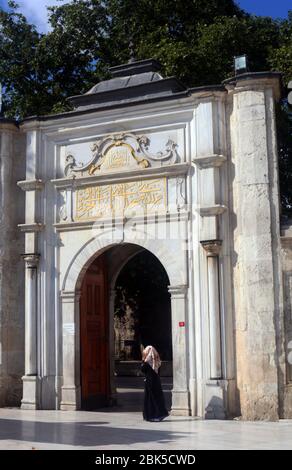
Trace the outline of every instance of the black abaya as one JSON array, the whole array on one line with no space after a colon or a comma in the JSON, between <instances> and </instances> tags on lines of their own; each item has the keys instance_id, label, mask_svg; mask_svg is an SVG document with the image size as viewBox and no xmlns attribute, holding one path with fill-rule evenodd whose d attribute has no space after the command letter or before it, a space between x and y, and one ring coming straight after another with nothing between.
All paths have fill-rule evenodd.
<instances>
[{"instance_id":1,"label":"black abaya","mask_svg":"<svg viewBox=\"0 0 292 470\"><path fill-rule=\"evenodd\" d=\"M164 418L168 416L168 411L166 410L163 392L159 375L157 374L147 362L142 362L141 369L145 377L144 405L143 416L144 420L149 421L160 421Z\"/></svg>"}]
</instances>

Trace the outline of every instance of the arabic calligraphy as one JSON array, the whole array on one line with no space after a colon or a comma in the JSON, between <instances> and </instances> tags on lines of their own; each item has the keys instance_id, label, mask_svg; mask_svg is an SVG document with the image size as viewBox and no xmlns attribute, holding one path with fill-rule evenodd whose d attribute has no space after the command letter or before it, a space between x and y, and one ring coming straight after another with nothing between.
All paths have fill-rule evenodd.
<instances>
[{"instance_id":1,"label":"arabic calligraphy","mask_svg":"<svg viewBox=\"0 0 292 470\"><path fill-rule=\"evenodd\" d=\"M76 205L76 220L87 220L104 217L120 215L118 216L135 214L159 212L166 209L167 205L166 190L166 178L159 179L120 183L118 184L93 186L77 190Z\"/></svg>"}]
</instances>

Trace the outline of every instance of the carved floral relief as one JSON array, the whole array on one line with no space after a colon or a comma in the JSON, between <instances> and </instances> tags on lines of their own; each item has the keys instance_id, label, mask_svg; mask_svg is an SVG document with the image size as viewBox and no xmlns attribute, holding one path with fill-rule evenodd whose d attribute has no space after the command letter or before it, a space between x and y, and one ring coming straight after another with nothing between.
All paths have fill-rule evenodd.
<instances>
[{"instance_id":1,"label":"carved floral relief","mask_svg":"<svg viewBox=\"0 0 292 470\"><path fill-rule=\"evenodd\" d=\"M80 164L76 163L76 158L71 154L66 155L66 163L64 171L65 176L82 176L95 175L101 172L110 172L150 167L153 162L166 162L170 164L176 163L179 159L177 151L177 144L169 138L165 145L165 149L154 154L149 151L150 144L150 140L146 135L138 136L128 133L118 134L108 136L93 143L91 147L92 156L86 164Z\"/></svg>"}]
</instances>

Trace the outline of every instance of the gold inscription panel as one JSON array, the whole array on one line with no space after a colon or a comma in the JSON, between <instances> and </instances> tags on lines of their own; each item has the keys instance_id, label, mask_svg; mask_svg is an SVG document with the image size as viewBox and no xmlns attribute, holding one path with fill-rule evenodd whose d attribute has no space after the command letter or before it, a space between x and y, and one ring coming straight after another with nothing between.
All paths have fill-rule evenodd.
<instances>
[{"instance_id":1,"label":"gold inscription panel","mask_svg":"<svg viewBox=\"0 0 292 470\"><path fill-rule=\"evenodd\" d=\"M76 201L76 220L87 220L105 217L110 217L137 214L144 214L165 211L167 207L166 177L152 180L129 182L116 184L95 186L77 190Z\"/></svg>"}]
</instances>

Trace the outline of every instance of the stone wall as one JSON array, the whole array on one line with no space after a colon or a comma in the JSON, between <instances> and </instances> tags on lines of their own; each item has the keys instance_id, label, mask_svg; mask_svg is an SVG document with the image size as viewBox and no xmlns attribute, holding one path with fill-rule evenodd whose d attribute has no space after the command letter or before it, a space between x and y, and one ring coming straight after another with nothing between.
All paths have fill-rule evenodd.
<instances>
[{"instance_id":1,"label":"stone wall","mask_svg":"<svg viewBox=\"0 0 292 470\"><path fill-rule=\"evenodd\" d=\"M244 420L277 420L281 415L281 406L285 371L282 285L280 261L280 237L277 153L275 122L274 99L279 97L278 77L268 79L254 73L253 78L243 77L227 84L229 95L230 150L231 228L233 235L232 257L233 271L233 294L236 354L238 411Z\"/></svg>"},{"instance_id":2,"label":"stone wall","mask_svg":"<svg viewBox=\"0 0 292 470\"><path fill-rule=\"evenodd\" d=\"M292 219L282 226L281 235L282 255L283 277L284 301L285 338L286 354L286 366L285 385L284 394L283 415L287 418L292 418Z\"/></svg>"},{"instance_id":3,"label":"stone wall","mask_svg":"<svg viewBox=\"0 0 292 470\"><path fill-rule=\"evenodd\" d=\"M20 134L18 128L12 123L0 120L0 205L1 209L0 216L0 406L15 406L20 404L22 393L22 385L21 378L24 372L24 288L23 265L20 254L24 252L23 237L16 225L23 219L24 209L24 197L22 191L17 187L16 182L24 177L25 154L24 139Z\"/></svg>"}]
</instances>

